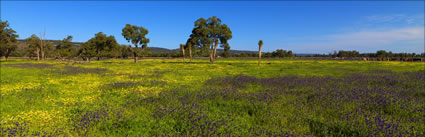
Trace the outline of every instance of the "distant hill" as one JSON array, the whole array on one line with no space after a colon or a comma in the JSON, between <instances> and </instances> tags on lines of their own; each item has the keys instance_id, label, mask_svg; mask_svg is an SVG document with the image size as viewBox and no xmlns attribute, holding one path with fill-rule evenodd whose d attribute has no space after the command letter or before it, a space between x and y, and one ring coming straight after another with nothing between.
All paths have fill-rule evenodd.
<instances>
[{"instance_id":1,"label":"distant hill","mask_svg":"<svg viewBox=\"0 0 425 137\"><path fill-rule=\"evenodd\" d=\"M59 40L44 40L47 42L52 42L54 46L55 45L57 44ZM21 39L17 41L20 43L18 44L26 44L28 41ZM83 44L83 42L71 42L77 45L79 45Z\"/></svg>"},{"instance_id":2,"label":"distant hill","mask_svg":"<svg viewBox=\"0 0 425 137\"><path fill-rule=\"evenodd\" d=\"M176 51L178 49L170 49L158 47L149 47L151 52L158 53L163 53Z\"/></svg>"},{"instance_id":3,"label":"distant hill","mask_svg":"<svg viewBox=\"0 0 425 137\"><path fill-rule=\"evenodd\" d=\"M305 57L317 55L319 54L309 53L295 53L295 56L301 56Z\"/></svg>"},{"instance_id":4,"label":"distant hill","mask_svg":"<svg viewBox=\"0 0 425 137\"><path fill-rule=\"evenodd\" d=\"M158 47L149 47L151 50L151 52L172 52L180 50L178 49L170 49ZM256 53L259 51L255 51L241 50L230 50L231 53ZM224 49L217 49L218 54L219 53L224 52Z\"/></svg>"},{"instance_id":5,"label":"distant hill","mask_svg":"<svg viewBox=\"0 0 425 137\"><path fill-rule=\"evenodd\" d=\"M25 40L20 39L19 41L18 39L19 45L20 46L22 47L24 45L28 43L28 42L29 41ZM55 46L56 46L59 41L60 40L44 40L47 42L52 42L54 47ZM75 44L78 49L83 43L84 42L82 42L73 42L71 43Z\"/></svg>"},{"instance_id":6,"label":"distant hill","mask_svg":"<svg viewBox=\"0 0 425 137\"><path fill-rule=\"evenodd\" d=\"M159 47L149 47L151 52L156 53L161 53L174 52L180 50L178 49L170 49ZM230 50L230 52L234 54L247 53L257 53L258 51L240 50ZM296 56L312 56L317 54L309 53L302 53L300 54L296 54ZM56 46L59 40L45 40L48 42L52 42L54 46ZM28 42L25 40L20 39L22 40L18 40L20 45L26 44ZM78 46L79 48L83 42L82 42L71 42ZM223 50L225 49L217 49L217 53L219 54L225 51Z\"/></svg>"}]
</instances>

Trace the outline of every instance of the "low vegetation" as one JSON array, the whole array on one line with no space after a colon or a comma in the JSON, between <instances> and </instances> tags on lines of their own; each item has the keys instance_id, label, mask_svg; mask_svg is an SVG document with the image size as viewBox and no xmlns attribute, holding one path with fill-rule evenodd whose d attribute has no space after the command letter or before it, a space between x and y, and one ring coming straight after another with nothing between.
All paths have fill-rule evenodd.
<instances>
[{"instance_id":1,"label":"low vegetation","mask_svg":"<svg viewBox=\"0 0 425 137\"><path fill-rule=\"evenodd\" d=\"M193 59L191 64L178 59L147 59L136 64L131 60L104 60L81 64L76 64L47 61L10 60L1 62L1 118L1 136L425 136L425 94L424 90L425 72L423 62L378 62L344 61L290 60L262 60L262 65L258 66L258 60L221 59L212 64L207 60Z\"/></svg>"}]
</instances>

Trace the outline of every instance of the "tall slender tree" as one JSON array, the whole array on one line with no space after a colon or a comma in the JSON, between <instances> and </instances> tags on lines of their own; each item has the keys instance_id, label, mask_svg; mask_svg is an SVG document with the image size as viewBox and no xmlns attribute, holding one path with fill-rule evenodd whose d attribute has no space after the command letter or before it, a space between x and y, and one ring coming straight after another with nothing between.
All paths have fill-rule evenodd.
<instances>
[{"instance_id":1,"label":"tall slender tree","mask_svg":"<svg viewBox=\"0 0 425 137\"><path fill-rule=\"evenodd\" d=\"M46 47L45 36L45 29L43 33L40 33L40 38L39 36L40 40L40 46L41 56L41 60L45 60L45 51Z\"/></svg>"},{"instance_id":2,"label":"tall slender tree","mask_svg":"<svg viewBox=\"0 0 425 137\"><path fill-rule=\"evenodd\" d=\"M141 53L147 46L147 44L151 41L145 36L148 34L148 30L141 26L140 27L138 26L127 24L126 25L122 30L122 34L127 41L132 43L135 47L133 51L134 58L134 62L137 63L138 63L138 59L137 59L139 52L139 50L138 45L142 45Z\"/></svg>"},{"instance_id":3,"label":"tall slender tree","mask_svg":"<svg viewBox=\"0 0 425 137\"><path fill-rule=\"evenodd\" d=\"M182 53L183 59L183 64L185 61L185 45L184 44L180 44L180 49Z\"/></svg>"},{"instance_id":4,"label":"tall slender tree","mask_svg":"<svg viewBox=\"0 0 425 137\"><path fill-rule=\"evenodd\" d=\"M17 38L19 37L14 30L9 27L9 23L6 21L4 22L0 20L1 24L0 25L0 57L4 55L7 62L9 56L17 47Z\"/></svg>"},{"instance_id":5,"label":"tall slender tree","mask_svg":"<svg viewBox=\"0 0 425 137\"><path fill-rule=\"evenodd\" d=\"M260 65L261 61L261 50L263 45L263 41L261 40L260 39L258 43L259 47L258 60L258 65Z\"/></svg>"},{"instance_id":6,"label":"tall slender tree","mask_svg":"<svg viewBox=\"0 0 425 137\"><path fill-rule=\"evenodd\" d=\"M196 42L195 38L192 37L192 34L191 37L187 40L186 45L186 46L189 50L189 54L190 62L192 62L192 47L196 44L195 40Z\"/></svg>"},{"instance_id":7,"label":"tall slender tree","mask_svg":"<svg viewBox=\"0 0 425 137\"><path fill-rule=\"evenodd\" d=\"M187 43L186 46L187 46L189 50L189 54L190 62L192 62L192 43Z\"/></svg>"}]
</instances>

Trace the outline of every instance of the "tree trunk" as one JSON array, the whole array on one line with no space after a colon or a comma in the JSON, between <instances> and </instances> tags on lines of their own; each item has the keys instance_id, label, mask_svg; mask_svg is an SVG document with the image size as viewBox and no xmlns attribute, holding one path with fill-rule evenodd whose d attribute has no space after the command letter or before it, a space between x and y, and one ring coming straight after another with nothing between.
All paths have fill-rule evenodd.
<instances>
[{"instance_id":1,"label":"tree trunk","mask_svg":"<svg viewBox=\"0 0 425 137\"><path fill-rule=\"evenodd\" d=\"M8 54L9 50L10 49L6 49L5 59L6 63L8 60L9 52ZM1 57L1 56L0 55L0 57Z\"/></svg>"},{"instance_id":2,"label":"tree trunk","mask_svg":"<svg viewBox=\"0 0 425 137\"><path fill-rule=\"evenodd\" d=\"M214 56L213 58L214 54L214 47L213 49L214 45L211 45L210 50L209 48L210 58L210 63L212 63L213 65L214 61Z\"/></svg>"},{"instance_id":3,"label":"tree trunk","mask_svg":"<svg viewBox=\"0 0 425 137\"><path fill-rule=\"evenodd\" d=\"M183 57L183 63L185 63L185 50L183 45L181 48L181 49Z\"/></svg>"},{"instance_id":4,"label":"tree trunk","mask_svg":"<svg viewBox=\"0 0 425 137\"><path fill-rule=\"evenodd\" d=\"M45 39L45 29L43 33L40 33L40 41L41 55L41 60L45 60L45 49L44 44L45 46L45 41L42 39Z\"/></svg>"},{"instance_id":5,"label":"tree trunk","mask_svg":"<svg viewBox=\"0 0 425 137\"><path fill-rule=\"evenodd\" d=\"M212 63L214 63L213 52L212 50L210 53L210 63L214 64Z\"/></svg>"},{"instance_id":6,"label":"tree trunk","mask_svg":"<svg viewBox=\"0 0 425 137\"><path fill-rule=\"evenodd\" d=\"M43 44L45 43L41 42L41 45L40 45L41 46L41 60L45 60L45 57L44 57L44 47ZM42 41L42 40L41 40Z\"/></svg>"},{"instance_id":7,"label":"tree trunk","mask_svg":"<svg viewBox=\"0 0 425 137\"><path fill-rule=\"evenodd\" d=\"M192 46L190 44L189 49L190 63L192 60Z\"/></svg>"},{"instance_id":8,"label":"tree trunk","mask_svg":"<svg viewBox=\"0 0 425 137\"><path fill-rule=\"evenodd\" d=\"M90 58L88 57L86 57L86 62L89 62L90 60Z\"/></svg>"},{"instance_id":9,"label":"tree trunk","mask_svg":"<svg viewBox=\"0 0 425 137\"><path fill-rule=\"evenodd\" d=\"M259 48L259 52L258 61L258 67L260 65L261 61L261 50L262 46L260 44Z\"/></svg>"},{"instance_id":10,"label":"tree trunk","mask_svg":"<svg viewBox=\"0 0 425 137\"><path fill-rule=\"evenodd\" d=\"M141 47L141 53L142 55L140 59L142 60L144 56L143 53L145 48Z\"/></svg>"},{"instance_id":11,"label":"tree trunk","mask_svg":"<svg viewBox=\"0 0 425 137\"><path fill-rule=\"evenodd\" d=\"M138 63L138 60L136 52L134 50L134 63Z\"/></svg>"},{"instance_id":12,"label":"tree trunk","mask_svg":"<svg viewBox=\"0 0 425 137\"><path fill-rule=\"evenodd\" d=\"M210 54L210 63L214 63L215 58L216 54L216 49L218 45L218 40L215 40L215 45L211 45Z\"/></svg>"},{"instance_id":13,"label":"tree trunk","mask_svg":"<svg viewBox=\"0 0 425 137\"><path fill-rule=\"evenodd\" d=\"M138 47L139 46L135 45L135 49L133 50L134 62L134 63L138 63L137 54Z\"/></svg>"},{"instance_id":14,"label":"tree trunk","mask_svg":"<svg viewBox=\"0 0 425 137\"><path fill-rule=\"evenodd\" d=\"M41 60L44 60L44 49L45 48L41 47Z\"/></svg>"},{"instance_id":15,"label":"tree trunk","mask_svg":"<svg viewBox=\"0 0 425 137\"><path fill-rule=\"evenodd\" d=\"M40 59L40 50L41 49L37 48L36 53L37 57L37 61L41 60Z\"/></svg>"},{"instance_id":16,"label":"tree trunk","mask_svg":"<svg viewBox=\"0 0 425 137\"><path fill-rule=\"evenodd\" d=\"M6 49L5 61L7 62L8 60L8 53L9 49Z\"/></svg>"},{"instance_id":17,"label":"tree trunk","mask_svg":"<svg viewBox=\"0 0 425 137\"><path fill-rule=\"evenodd\" d=\"M100 51L98 50L96 50L97 58L98 62L100 59Z\"/></svg>"},{"instance_id":18,"label":"tree trunk","mask_svg":"<svg viewBox=\"0 0 425 137\"><path fill-rule=\"evenodd\" d=\"M218 46L218 40L215 41L214 52L214 60L216 57L216 50Z\"/></svg>"}]
</instances>

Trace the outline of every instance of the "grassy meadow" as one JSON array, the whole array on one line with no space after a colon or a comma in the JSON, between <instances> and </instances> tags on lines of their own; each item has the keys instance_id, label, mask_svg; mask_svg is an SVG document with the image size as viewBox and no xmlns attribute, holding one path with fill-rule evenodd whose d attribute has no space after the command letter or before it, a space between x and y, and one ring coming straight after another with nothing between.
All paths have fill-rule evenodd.
<instances>
[{"instance_id":1,"label":"grassy meadow","mask_svg":"<svg viewBox=\"0 0 425 137\"><path fill-rule=\"evenodd\" d=\"M190 63L183 63L181 59L142 59L137 65L131 60L104 60L81 64L53 61L10 60L1 62L1 136L239 136L243 137L250 136L425 136L425 62L386 62L295 60L281 60L275 59L263 60L261 65L257 66L257 60L243 59L220 59L211 65L208 60L194 60Z\"/></svg>"}]
</instances>

